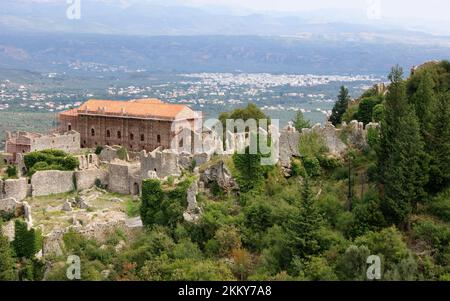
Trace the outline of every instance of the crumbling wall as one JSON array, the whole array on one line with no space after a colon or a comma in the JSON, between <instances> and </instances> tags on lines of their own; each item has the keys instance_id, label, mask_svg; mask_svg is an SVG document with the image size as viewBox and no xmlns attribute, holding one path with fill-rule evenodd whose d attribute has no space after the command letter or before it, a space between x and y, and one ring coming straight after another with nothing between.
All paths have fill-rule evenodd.
<instances>
[{"instance_id":1,"label":"crumbling wall","mask_svg":"<svg viewBox=\"0 0 450 301\"><path fill-rule=\"evenodd\" d=\"M291 158L300 156L299 149L300 138L301 134L294 130L290 131L284 130L286 131L281 131L279 139L279 159L281 166L285 167L290 168L291 164Z\"/></svg>"},{"instance_id":2,"label":"crumbling wall","mask_svg":"<svg viewBox=\"0 0 450 301\"><path fill-rule=\"evenodd\" d=\"M96 169L88 169L79 171L75 171L74 176L75 174L76 184L77 190L81 190L88 189L95 186L97 178L101 183L103 185L107 185L108 183L108 173L106 170L100 169L94 168Z\"/></svg>"},{"instance_id":3,"label":"crumbling wall","mask_svg":"<svg viewBox=\"0 0 450 301\"><path fill-rule=\"evenodd\" d=\"M61 134L57 134L43 135L39 137L33 138L31 140L31 151L38 151L48 149L57 149L62 150L69 153L73 153L79 151L80 147L80 134L75 131L71 131Z\"/></svg>"},{"instance_id":4,"label":"crumbling wall","mask_svg":"<svg viewBox=\"0 0 450 301\"><path fill-rule=\"evenodd\" d=\"M98 156L95 154L85 154L87 155L82 155L76 156L79 162L79 169L81 170L99 167L99 163L100 164Z\"/></svg>"},{"instance_id":5,"label":"crumbling wall","mask_svg":"<svg viewBox=\"0 0 450 301\"><path fill-rule=\"evenodd\" d=\"M152 152L147 154L144 150L140 154L141 174L141 178L145 179L149 178L149 172L153 171L157 174L158 178L164 178L168 176L181 176L181 170L178 161L178 154L171 150L166 150L162 151L158 148Z\"/></svg>"},{"instance_id":6,"label":"crumbling wall","mask_svg":"<svg viewBox=\"0 0 450 301\"><path fill-rule=\"evenodd\" d=\"M315 125L310 129L303 129L301 134L308 134L312 132L316 133L323 138L326 146L331 154L338 156L342 155L347 149L347 145L340 139L339 135L341 130L336 128L332 123L328 122L322 127L320 123Z\"/></svg>"},{"instance_id":7,"label":"crumbling wall","mask_svg":"<svg viewBox=\"0 0 450 301\"><path fill-rule=\"evenodd\" d=\"M27 179L25 178L21 178L17 179L7 179L3 181L3 183L0 182L0 187L2 191L3 196L0 196L0 200L2 198L14 198L18 201L20 201L24 200L27 196L28 187L27 186Z\"/></svg>"},{"instance_id":8,"label":"crumbling wall","mask_svg":"<svg viewBox=\"0 0 450 301\"><path fill-rule=\"evenodd\" d=\"M108 191L124 194L130 194L130 165L122 163L108 163Z\"/></svg>"},{"instance_id":9,"label":"crumbling wall","mask_svg":"<svg viewBox=\"0 0 450 301\"><path fill-rule=\"evenodd\" d=\"M122 148L121 146L111 146L105 145L99 156L99 159L100 161L111 162L119 158L118 153L117 155L118 150ZM129 157L127 152L127 158L125 158L125 161L129 161Z\"/></svg>"},{"instance_id":10,"label":"crumbling wall","mask_svg":"<svg viewBox=\"0 0 450 301\"><path fill-rule=\"evenodd\" d=\"M39 171L34 174L31 179L32 193L33 196L42 196L69 192L75 190L74 172L70 171L64 171L51 170L47 171Z\"/></svg>"}]
</instances>

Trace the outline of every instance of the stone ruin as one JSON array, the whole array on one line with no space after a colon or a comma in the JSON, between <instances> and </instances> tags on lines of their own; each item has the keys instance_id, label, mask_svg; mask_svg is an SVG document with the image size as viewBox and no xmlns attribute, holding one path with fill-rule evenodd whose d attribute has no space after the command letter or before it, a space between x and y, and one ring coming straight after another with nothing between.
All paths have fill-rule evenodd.
<instances>
[{"instance_id":1,"label":"stone ruin","mask_svg":"<svg viewBox=\"0 0 450 301\"><path fill-rule=\"evenodd\" d=\"M109 191L118 193L139 195L142 189L141 185L143 179L152 178L165 179L169 176L181 176L184 169L193 169L200 178L187 190L187 198L188 206L183 215L186 221L195 223L201 218L202 210L197 203L196 196L200 188L211 188L215 183L226 193L231 193L238 190L238 186L231 173L222 160L212 163L208 163L214 155L228 155L248 145L249 141L248 135L227 133L231 138L224 149L224 143L211 133L204 133L203 148L194 150L191 154L188 149L178 150L158 148L151 152L129 153L124 160L120 160L117 152L122 147L114 146L105 146L100 155L90 154L77 156L80 163L77 171L39 171L34 174L29 183L26 178L0 180L0 210L16 215L23 215L29 227L32 227L31 207L25 202L21 202L28 196L40 196L90 189L99 183ZM338 130L330 123L314 125L311 129L304 129L300 132L295 129L291 123L281 130L278 137L280 156L279 165L287 170L291 169L291 158L300 157L299 146L301 136L311 133L316 133L323 138L330 154L339 157L345 152L349 145L362 149L367 146L367 129L372 128L377 128L379 124L371 123L364 128L363 124L357 121L353 121L348 124L343 124ZM103 232L97 229L109 229L114 226L128 227L125 222L126 216L116 217L117 221L100 225L96 224L85 228L76 223L72 226L87 235L96 235ZM52 232L47 238L44 249L45 254L54 252L58 253L60 248L58 240L65 230ZM74 207L87 208L88 204L78 204L68 201L60 207L67 212L71 212ZM11 223L7 223L3 226L5 233L13 234ZM19 153L17 159L20 169L24 168L23 157ZM136 221L131 224L143 224ZM342 140L345 135L346 143Z\"/></svg>"}]
</instances>

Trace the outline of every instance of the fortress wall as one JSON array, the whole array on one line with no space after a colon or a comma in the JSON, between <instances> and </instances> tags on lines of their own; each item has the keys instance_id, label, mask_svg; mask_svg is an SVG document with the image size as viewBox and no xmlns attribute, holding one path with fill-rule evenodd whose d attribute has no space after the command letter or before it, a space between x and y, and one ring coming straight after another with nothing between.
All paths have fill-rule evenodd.
<instances>
[{"instance_id":1,"label":"fortress wall","mask_svg":"<svg viewBox=\"0 0 450 301\"><path fill-rule=\"evenodd\" d=\"M31 151L38 151L48 149L57 149L62 150L69 153L77 152L80 148L80 133L73 131L62 134L45 135L31 139Z\"/></svg>"},{"instance_id":2,"label":"fortress wall","mask_svg":"<svg viewBox=\"0 0 450 301\"><path fill-rule=\"evenodd\" d=\"M0 198L13 198L18 201L20 201L24 200L27 196L27 190L28 192L27 183L27 179L25 178L21 178L19 179L8 179L3 181L3 194Z\"/></svg>"},{"instance_id":3,"label":"fortress wall","mask_svg":"<svg viewBox=\"0 0 450 301\"><path fill-rule=\"evenodd\" d=\"M76 181L77 190L82 190L91 188L95 186L95 183L98 178L104 186L108 183L108 173L106 170L98 169L85 169L87 170L75 171L74 173Z\"/></svg>"},{"instance_id":4,"label":"fortress wall","mask_svg":"<svg viewBox=\"0 0 450 301\"><path fill-rule=\"evenodd\" d=\"M74 171L64 171L50 170L48 171L39 171L34 174L31 179L32 191L32 196L42 196L69 192L75 190L74 181Z\"/></svg>"},{"instance_id":5,"label":"fortress wall","mask_svg":"<svg viewBox=\"0 0 450 301\"><path fill-rule=\"evenodd\" d=\"M130 167L126 164L122 164L110 163L108 166L108 191L124 194L130 194L130 170L129 172Z\"/></svg>"}]
</instances>

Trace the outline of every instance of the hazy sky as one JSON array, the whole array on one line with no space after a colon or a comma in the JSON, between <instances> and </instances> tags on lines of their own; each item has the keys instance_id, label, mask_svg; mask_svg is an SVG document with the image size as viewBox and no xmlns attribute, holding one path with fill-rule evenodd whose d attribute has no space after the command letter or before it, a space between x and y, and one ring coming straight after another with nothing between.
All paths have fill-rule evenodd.
<instances>
[{"instance_id":1,"label":"hazy sky","mask_svg":"<svg viewBox=\"0 0 450 301\"><path fill-rule=\"evenodd\" d=\"M394 17L409 18L437 19L446 20L450 20L450 1L446 0L183 0L183 2L201 6L208 5L221 5L233 8L244 8L250 10L261 10L265 11L269 10L284 11L307 11L325 9L342 9L346 8L354 10L366 11L377 2L380 2L381 15L390 18Z\"/></svg>"}]
</instances>

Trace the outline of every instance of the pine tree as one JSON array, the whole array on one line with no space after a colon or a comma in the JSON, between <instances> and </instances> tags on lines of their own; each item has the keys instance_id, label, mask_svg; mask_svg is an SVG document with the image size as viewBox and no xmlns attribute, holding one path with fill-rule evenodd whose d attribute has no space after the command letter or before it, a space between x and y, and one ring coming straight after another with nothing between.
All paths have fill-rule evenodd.
<instances>
[{"instance_id":1,"label":"pine tree","mask_svg":"<svg viewBox=\"0 0 450 301\"><path fill-rule=\"evenodd\" d=\"M16 280L16 274L14 270L14 263L11 246L7 238L0 232L0 281L5 281Z\"/></svg>"},{"instance_id":2,"label":"pine tree","mask_svg":"<svg viewBox=\"0 0 450 301\"><path fill-rule=\"evenodd\" d=\"M296 115L295 119L293 121L294 126L296 129L296 130L300 131L305 128L310 128L311 126L311 121L305 118L303 113L299 110Z\"/></svg>"},{"instance_id":3,"label":"pine tree","mask_svg":"<svg viewBox=\"0 0 450 301\"><path fill-rule=\"evenodd\" d=\"M386 97L386 107L385 116L381 125L381 133L380 146L377 150L378 162L378 167L384 193L382 204L382 208L387 220L393 223L406 225L404 224L408 221L408 217L417 204L425 196L424 187L427 182L427 158L424 152L424 144L420 132L420 126L416 115L412 106L408 103L406 95L406 85L402 78L403 71L400 67L396 66L392 70L389 76L391 83L389 87L389 91Z\"/></svg>"},{"instance_id":4,"label":"pine tree","mask_svg":"<svg viewBox=\"0 0 450 301\"><path fill-rule=\"evenodd\" d=\"M317 232L323 225L323 219L311 195L311 190L308 178L305 178L302 194L302 201L298 206L298 210L292 214L291 218L287 221L286 228L286 232L290 238L290 241L293 255L304 258L318 253L320 247L317 238Z\"/></svg>"},{"instance_id":5,"label":"pine tree","mask_svg":"<svg viewBox=\"0 0 450 301\"><path fill-rule=\"evenodd\" d=\"M429 72L425 72L421 78L418 87L416 91L412 96L410 100L413 105L420 124L422 134L426 142L428 142L430 138L431 131L433 119L433 115L437 101L435 94L434 89L435 84Z\"/></svg>"},{"instance_id":6,"label":"pine tree","mask_svg":"<svg viewBox=\"0 0 450 301\"><path fill-rule=\"evenodd\" d=\"M430 155L431 159L430 166L430 181L428 187L428 191L434 193L439 192L450 185L450 92L440 94L435 110L431 130Z\"/></svg>"},{"instance_id":7,"label":"pine tree","mask_svg":"<svg viewBox=\"0 0 450 301\"><path fill-rule=\"evenodd\" d=\"M13 242L13 246L17 256L32 259L36 253L40 250L42 242L42 238L40 232L33 229L28 230L27 225L24 221L20 220L15 220L15 238Z\"/></svg>"},{"instance_id":8,"label":"pine tree","mask_svg":"<svg viewBox=\"0 0 450 301\"><path fill-rule=\"evenodd\" d=\"M348 89L344 86L341 86L339 96L338 94L338 99L333 108L332 113L329 120L333 125L337 126L337 125L342 123L342 117L343 115L346 111L347 110L350 99L349 93Z\"/></svg>"}]
</instances>

